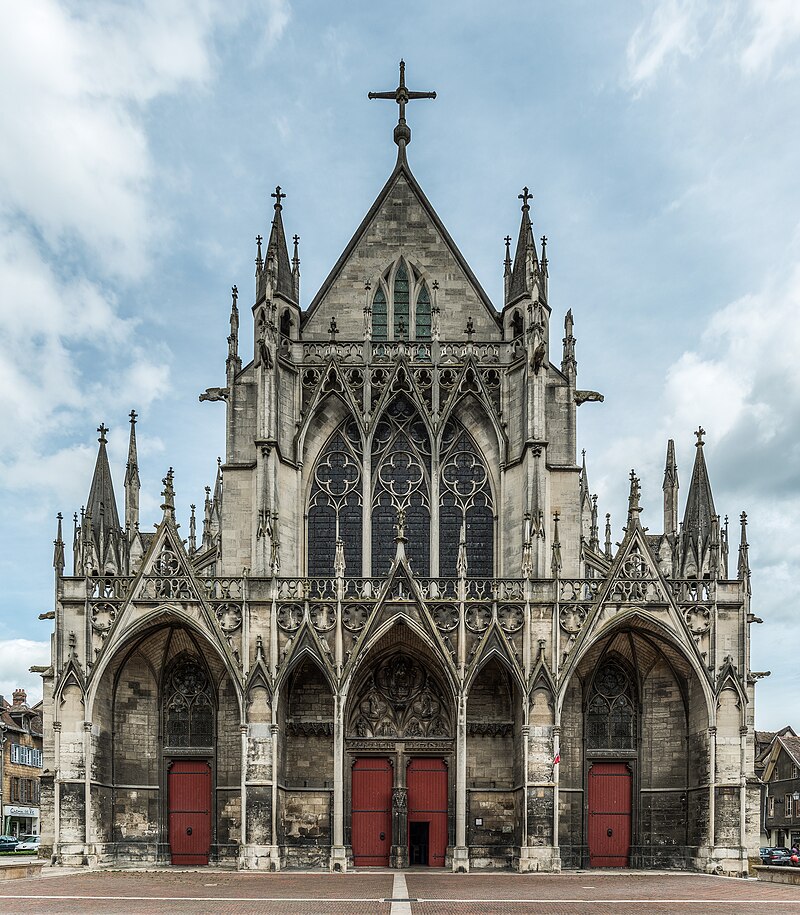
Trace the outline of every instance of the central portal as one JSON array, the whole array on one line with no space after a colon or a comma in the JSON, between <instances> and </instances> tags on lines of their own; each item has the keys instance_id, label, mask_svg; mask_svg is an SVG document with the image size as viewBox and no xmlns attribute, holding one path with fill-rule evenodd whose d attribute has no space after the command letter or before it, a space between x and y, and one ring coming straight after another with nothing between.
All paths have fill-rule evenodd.
<instances>
[{"instance_id":1,"label":"central portal","mask_svg":"<svg viewBox=\"0 0 800 915\"><path fill-rule=\"evenodd\" d=\"M353 698L348 711L345 749L352 761L352 780L350 786L350 842L355 866L388 866L401 869L411 864L443 868L450 842L450 789L447 768L452 759L452 701L436 675L434 665L416 653L392 648L366 667L353 692Z\"/></svg>"}]
</instances>

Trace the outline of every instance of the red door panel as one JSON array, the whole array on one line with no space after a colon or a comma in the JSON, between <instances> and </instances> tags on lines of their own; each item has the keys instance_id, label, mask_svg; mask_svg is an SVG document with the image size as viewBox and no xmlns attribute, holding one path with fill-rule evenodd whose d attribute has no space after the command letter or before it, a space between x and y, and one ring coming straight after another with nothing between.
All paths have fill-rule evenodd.
<instances>
[{"instance_id":1,"label":"red door panel","mask_svg":"<svg viewBox=\"0 0 800 915\"><path fill-rule=\"evenodd\" d=\"M170 765L168 777L169 823L169 838L172 865L208 865L211 837L211 770L207 761L177 760Z\"/></svg>"},{"instance_id":2,"label":"red door panel","mask_svg":"<svg viewBox=\"0 0 800 915\"><path fill-rule=\"evenodd\" d=\"M411 760L407 770L408 806L408 822L429 822L428 866L444 867L446 850L448 842L448 794L447 767L442 759L416 758Z\"/></svg>"},{"instance_id":3,"label":"red door panel","mask_svg":"<svg viewBox=\"0 0 800 915\"><path fill-rule=\"evenodd\" d=\"M589 773L588 798L588 840L591 867L626 867L629 863L631 836L631 810L632 776L627 764L619 762L597 762L592 764Z\"/></svg>"},{"instance_id":4,"label":"red door panel","mask_svg":"<svg viewBox=\"0 0 800 915\"><path fill-rule=\"evenodd\" d=\"M356 760L352 773L352 845L355 866L388 866L391 846L391 825L392 769L388 758L370 758L364 757Z\"/></svg>"}]
</instances>

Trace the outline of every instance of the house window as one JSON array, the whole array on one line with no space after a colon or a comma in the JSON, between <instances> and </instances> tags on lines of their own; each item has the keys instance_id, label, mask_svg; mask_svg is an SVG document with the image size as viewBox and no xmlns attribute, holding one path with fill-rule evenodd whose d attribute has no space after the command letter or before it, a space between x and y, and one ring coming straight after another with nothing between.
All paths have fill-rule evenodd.
<instances>
[{"instance_id":1,"label":"house window","mask_svg":"<svg viewBox=\"0 0 800 915\"><path fill-rule=\"evenodd\" d=\"M42 767L42 751L35 748L11 743L11 762L19 765L23 765L40 768Z\"/></svg>"},{"instance_id":2,"label":"house window","mask_svg":"<svg viewBox=\"0 0 800 915\"><path fill-rule=\"evenodd\" d=\"M775 797L771 796L767 798L767 817L774 817L775 813Z\"/></svg>"},{"instance_id":3,"label":"house window","mask_svg":"<svg viewBox=\"0 0 800 915\"><path fill-rule=\"evenodd\" d=\"M790 794L786 794L784 800L784 816L787 818L791 817L792 811L792 798Z\"/></svg>"}]
</instances>

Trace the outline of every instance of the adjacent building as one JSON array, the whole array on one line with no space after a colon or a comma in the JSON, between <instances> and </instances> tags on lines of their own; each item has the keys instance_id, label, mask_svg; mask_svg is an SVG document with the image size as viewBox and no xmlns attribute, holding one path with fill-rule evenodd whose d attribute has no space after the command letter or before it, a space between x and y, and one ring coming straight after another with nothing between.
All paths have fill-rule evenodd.
<instances>
[{"instance_id":1,"label":"adjacent building","mask_svg":"<svg viewBox=\"0 0 800 915\"><path fill-rule=\"evenodd\" d=\"M412 862L462 871L490 865L557 872L561 867L673 867L739 874L757 857L759 788L753 767L755 682L750 666L750 576L746 515L741 515L738 554L714 502L700 428L686 498L680 496L674 443L666 443L662 517L641 523L641 480L631 471L627 514L615 523L603 516L577 443L578 411L599 408L603 395L579 383L574 314L554 315L546 238L535 239L529 189L522 190L516 246L506 239L502 302L489 298L410 169L405 105L411 99L402 68L399 87L383 96L398 102L397 162L324 284L310 298L301 295L299 239L286 243L283 193L278 186L266 242L258 235L251 320L240 316L238 287L233 286L224 380L200 396L226 409L225 458L179 531L172 468L163 479L161 517L154 531L140 522L136 414L132 412L122 511L118 508L104 424L86 505L74 517L70 568L60 518L55 546L56 600L51 665L43 671L45 732L43 849L64 863L107 861L235 862L242 868L405 866Z\"/></svg>"},{"instance_id":2,"label":"adjacent building","mask_svg":"<svg viewBox=\"0 0 800 915\"><path fill-rule=\"evenodd\" d=\"M40 780L42 772L43 758L41 703L29 708L25 690L19 689L13 692L13 701L10 705L4 698L0 697L0 780L2 786L2 797L0 801L2 808L1 834L17 836L28 834L38 834L40 830Z\"/></svg>"},{"instance_id":3,"label":"adjacent building","mask_svg":"<svg viewBox=\"0 0 800 915\"><path fill-rule=\"evenodd\" d=\"M763 795L763 820L766 845L773 847L800 847L800 739L788 728L789 733L779 732L772 742L766 761L762 778L765 788Z\"/></svg>"}]
</instances>

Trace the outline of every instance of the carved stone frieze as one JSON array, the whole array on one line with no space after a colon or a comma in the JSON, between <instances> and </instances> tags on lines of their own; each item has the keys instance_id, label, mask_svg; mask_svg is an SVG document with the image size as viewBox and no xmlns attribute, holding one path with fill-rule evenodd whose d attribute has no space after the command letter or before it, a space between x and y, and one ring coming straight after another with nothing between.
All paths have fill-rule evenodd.
<instances>
[{"instance_id":1,"label":"carved stone frieze","mask_svg":"<svg viewBox=\"0 0 800 915\"><path fill-rule=\"evenodd\" d=\"M485 722L468 722L467 727L468 736L479 736L500 737L513 736L514 732L514 726L513 722L503 722L487 721Z\"/></svg>"}]
</instances>

